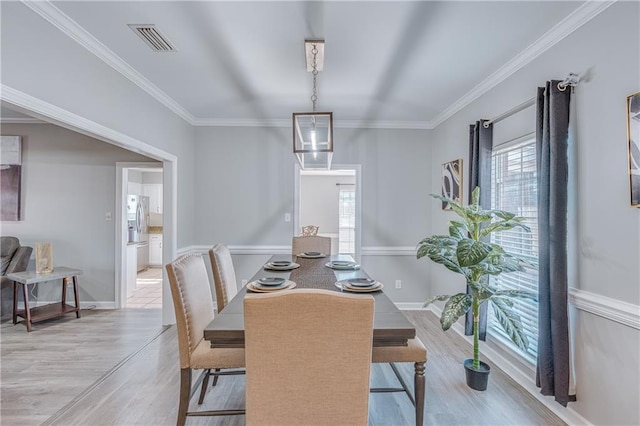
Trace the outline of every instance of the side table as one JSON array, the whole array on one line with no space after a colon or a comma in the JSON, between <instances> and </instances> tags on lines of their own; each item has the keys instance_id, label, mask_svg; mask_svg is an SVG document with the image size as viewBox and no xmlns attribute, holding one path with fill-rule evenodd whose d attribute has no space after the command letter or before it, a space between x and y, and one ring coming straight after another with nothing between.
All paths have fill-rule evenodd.
<instances>
[{"instance_id":1,"label":"side table","mask_svg":"<svg viewBox=\"0 0 640 426\"><path fill-rule=\"evenodd\" d=\"M13 323L16 324L18 315L26 320L27 331L30 332L32 323L43 320L64 315L75 311L77 318L80 318L80 312L78 291L77 276L81 274L81 270L64 267L55 267L52 273L38 274L34 270L7 274L7 278L13 281ZM60 303L53 303L33 308L29 308L28 285L57 280L61 280L62 284L62 297ZM75 306L70 305L66 303L66 289L69 282L73 283ZM24 310L18 311L18 284L22 285L24 304Z\"/></svg>"}]
</instances>

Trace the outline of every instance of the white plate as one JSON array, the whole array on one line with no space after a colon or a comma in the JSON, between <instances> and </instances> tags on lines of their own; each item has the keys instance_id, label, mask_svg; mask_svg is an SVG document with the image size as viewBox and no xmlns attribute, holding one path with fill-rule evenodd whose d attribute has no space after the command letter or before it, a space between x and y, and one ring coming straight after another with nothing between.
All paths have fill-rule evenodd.
<instances>
[{"instance_id":1,"label":"white plate","mask_svg":"<svg viewBox=\"0 0 640 426\"><path fill-rule=\"evenodd\" d=\"M318 258L323 258L327 256L327 255L323 253L313 252L308 252L311 253L319 253L317 254L311 254L303 253L297 254L297 257L313 259Z\"/></svg>"},{"instance_id":2,"label":"white plate","mask_svg":"<svg viewBox=\"0 0 640 426\"><path fill-rule=\"evenodd\" d=\"M350 271L357 270L361 269L359 264L354 264L350 266L342 267L344 266L337 266L330 264L332 263L328 263L324 265L331 269L341 271Z\"/></svg>"},{"instance_id":3,"label":"white plate","mask_svg":"<svg viewBox=\"0 0 640 426\"><path fill-rule=\"evenodd\" d=\"M280 286L267 286L263 287L255 282L251 282L247 284L247 288L249 291L261 293L267 293L294 288L297 284L293 281L287 280L284 285Z\"/></svg>"},{"instance_id":4,"label":"white plate","mask_svg":"<svg viewBox=\"0 0 640 426\"><path fill-rule=\"evenodd\" d=\"M347 282L350 287L365 288L369 288L375 285L377 281L367 278L351 278L353 279L348 279Z\"/></svg>"},{"instance_id":5,"label":"white plate","mask_svg":"<svg viewBox=\"0 0 640 426\"><path fill-rule=\"evenodd\" d=\"M335 283L335 286L341 290L350 292L365 293L375 292L380 290L383 288L383 284L381 282L377 282L373 286L369 287L351 287L347 281L339 281Z\"/></svg>"},{"instance_id":6,"label":"white plate","mask_svg":"<svg viewBox=\"0 0 640 426\"><path fill-rule=\"evenodd\" d=\"M262 277L254 282L262 287L273 286L280 286L284 285L287 281L283 278L279 277Z\"/></svg>"},{"instance_id":7,"label":"white plate","mask_svg":"<svg viewBox=\"0 0 640 426\"><path fill-rule=\"evenodd\" d=\"M268 270L281 271L287 271L295 269L300 267L301 266L297 263L292 262L290 265L285 267L275 266L270 263L268 263L264 265L264 269Z\"/></svg>"}]
</instances>

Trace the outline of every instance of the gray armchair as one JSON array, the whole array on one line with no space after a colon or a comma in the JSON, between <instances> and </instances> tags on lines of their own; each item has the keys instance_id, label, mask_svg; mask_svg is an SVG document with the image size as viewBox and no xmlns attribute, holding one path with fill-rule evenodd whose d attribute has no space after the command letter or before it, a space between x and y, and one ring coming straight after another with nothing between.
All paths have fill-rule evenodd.
<instances>
[{"instance_id":1,"label":"gray armchair","mask_svg":"<svg viewBox=\"0 0 640 426\"><path fill-rule=\"evenodd\" d=\"M9 273L26 271L33 249L27 246L21 246L18 237L2 236L0 239L0 266L1 278L0 297L1 301L0 310L0 315L3 319L11 316L13 307L13 299L12 282L5 275Z\"/></svg>"}]
</instances>

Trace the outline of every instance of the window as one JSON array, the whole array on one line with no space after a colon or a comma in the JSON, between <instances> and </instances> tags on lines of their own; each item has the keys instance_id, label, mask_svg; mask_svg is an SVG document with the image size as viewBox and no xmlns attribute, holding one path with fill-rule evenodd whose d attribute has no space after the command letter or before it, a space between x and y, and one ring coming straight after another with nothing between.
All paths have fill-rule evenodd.
<instances>
[{"instance_id":1,"label":"window","mask_svg":"<svg viewBox=\"0 0 640 426\"><path fill-rule=\"evenodd\" d=\"M537 222L537 171L535 141L528 138L523 142L512 144L503 148L494 148L492 159L492 167L491 208L505 210L526 218L525 224L532 228L530 233L519 228L492 234L492 242L503 246L505 250L526 260L532 265L524 272L515 272L492 277L494 283L504 289L519 289L538 292L538 245ZM517 313L520 315L526 335L529 341L529 348L524 357L534 362L537 355L538 317L538 302L525 299L512 299ZM494 318L490 309L489 326L494 335L516 350L521 351L511 341Z\"/></svg>"},{"instance_id":2,"label":"window","mask_svg":"<svg viewBox=\"0 0 640 426\"><path fill-rule=\"evenodd\" d=\"M353 189L341 187L339 191L339 253L355 255L355 190Z\"/></svg>"}]
</instances>

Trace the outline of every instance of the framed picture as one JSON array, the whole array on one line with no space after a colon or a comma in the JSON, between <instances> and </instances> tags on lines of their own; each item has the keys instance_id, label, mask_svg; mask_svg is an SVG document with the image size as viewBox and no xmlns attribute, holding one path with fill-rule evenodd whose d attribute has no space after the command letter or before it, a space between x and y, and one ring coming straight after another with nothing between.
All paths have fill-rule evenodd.
<instances>
[{"instance_id":1,"label":"framed picture","mask_svg":"<svg viewBox=\"0 0 640 426\"><path fill-rule=\"evenodd\" d=\"M458 159L442 164L442 195L458 202L461 202L462 186L462 159ZM442 201L442 210L451 210L450 203Z\"/></svg>"},{"instance_id":2,"label":"framed picture","mask_svg":"<svg viewBox=\"0 0 640 426\"><path fill-rule=\"evenodd\" d=\"M0 136L0 203L1 207L0 212L0 221L17 221L21 220L21 147L22 141L20 136Z\"/></svg>"},{"instance_id":3,"label":"framed picture","mask_svg":"<svg viewBox=\"0 0 640 426\"><path fill-rule=\"evenodd\" d=\"M631 206L640 207L640 91L627 97L627 130L628 138L629 160L630 185L631 197Z\"/></svg>"}]
</instances>

